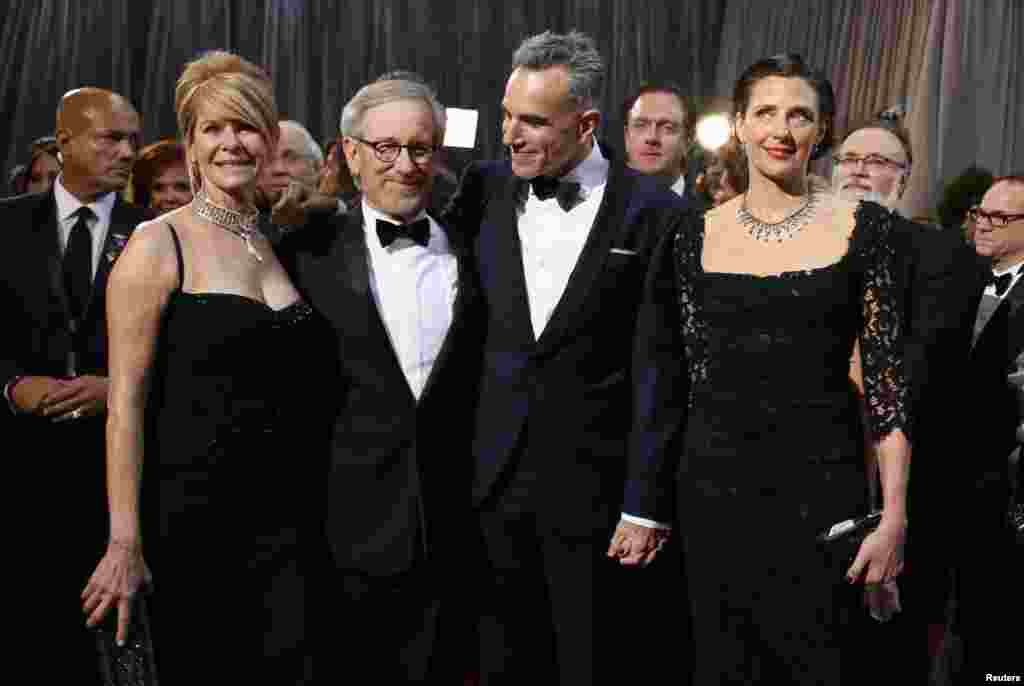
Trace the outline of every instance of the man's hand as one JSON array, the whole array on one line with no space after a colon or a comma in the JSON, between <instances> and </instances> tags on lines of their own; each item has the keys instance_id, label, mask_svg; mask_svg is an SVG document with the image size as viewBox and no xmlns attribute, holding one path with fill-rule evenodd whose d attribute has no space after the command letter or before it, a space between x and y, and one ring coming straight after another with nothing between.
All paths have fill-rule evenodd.
<instances>
[{"instance_id":1,"label":"man's hand","mask_svg":"<svg viewBox=\"0 0 1024 686\"><path fill-rule=\"evenodd\" d=\"M622 520L618 525L612 537L607 554L609 558L618 558L620 563L625 566L646 566L652 562L670 536L671 530L647 527Z\"/></svg>"},{"instance_id":2,"label":"man's hand","mask_svg":"<svg viewBox=\"0 0 1024 686\"><path fill-rule=\"evenodd\" d=\"M102 414L107 409L108 378L97 376L80 376L61 383L61 387L46 397L42 404L42 412L44 416L52 418L56 423Z\"/></svg>"},{"instance_id":3,"label":"man's hand","mask_svg":"<svg viewBox=\"0 0 1024 686\"><path fill-rule=\"evenodd\" d=\"M43 376L25 376L13 388L11 394L11 401L20 413L41 416L44 408L44 403L50 395L57 392L66 382L58 378Z\"/></svg>"},{"instance_id":4,"label":"man's hand","mask_svg":"<svg viewBox=\"0 0 1024 686\"><path fill-rule=\"evenodd\" d=\"M336 211L338 206L337 198L325 195L296 181L292 181L280 198L273 206L271 212L271 223L280 226L302 226L306 224L311 213L332 213Z\"/></svg>"}]
</instances>

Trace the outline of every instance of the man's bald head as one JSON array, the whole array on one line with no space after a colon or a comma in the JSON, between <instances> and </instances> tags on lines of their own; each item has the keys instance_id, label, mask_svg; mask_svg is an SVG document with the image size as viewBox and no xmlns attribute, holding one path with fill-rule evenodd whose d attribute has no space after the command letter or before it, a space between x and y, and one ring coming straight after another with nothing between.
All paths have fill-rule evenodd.
<instances>
[{"instance_id":1,"label":"man's bald head","mask_svg":"<svg viewBox=\"0 0 1024 686\"><path fill-rule=\"evenodd\" d=\"M57 110L56 132L57 142L62 154L63 168L62 181L66 188L84 202L91 202L101 195L122 189L127 182L137 152L141 130L141 120L138 113L128 100L116 93L100 88L86 87L70 91L63 96Z\"/></svg>"},{"instance_id":2,"label":"man's bald head","mask_svg":"<svg viewBox=\"0 0 1024 686\"><path fill-rule=\"evenodd\" d=\"M92 87L85 87L68 91L62 97L57 109L56 130L68 129L74 132L90 125L92 117L99 113L112 112L116 110L125 111L137 114L136 110L126 98L114 92L104 89Z\"/></svg>"}]
</instances>

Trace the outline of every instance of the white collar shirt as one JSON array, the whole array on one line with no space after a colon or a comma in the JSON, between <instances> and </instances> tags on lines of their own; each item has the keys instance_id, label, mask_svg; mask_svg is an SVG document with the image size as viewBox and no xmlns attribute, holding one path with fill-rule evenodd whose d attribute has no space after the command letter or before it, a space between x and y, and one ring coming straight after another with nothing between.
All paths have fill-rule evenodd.
<instances>
[{"instance_id":1,"label":"white collar shirt","mask_svg":"<svg viewBox=\"0 0 1024 686\"><path fill-rule=\"evenodd\" d=\"M607 184L609 165L595 140L590 155L561 179L580 183L580 196L582 201L566 213L555 198L541 200L530 190L519 212L518 229L532 325L535 338L539 338L563 294L596 218Z\"/></svg>"},{"instance_id":2,"label":"white collar shirt","mask_svg":"<svg viewBox=\"0 0 1024 686\"><path fill-rule=\"evenodd\" d=\"M997 298L1000 302L1012 291L1019 281L1024 273L1024 263L1019 263L1010 267L1000 270L993 269L993 276L998 277L1008 273L1013 273L1013 277L1008 288L1001 295L997 295L996 291L996 287L994 283L989 284L985 290L985 294Z\"/></svg>"},{"instance_id":3,"label":"white collar shirt","mask_svg":"<svg viewBox=\"0 0 1024 686\"><path fill-rule=\"evenodd\" d=\"M676 181L671 185L671 190L677 194L678 196L683 197L685 192L686 186L686 180L685 175L680 175Z\"/></svg>"},{"instance_id":4,"label":"white collar shirt","mask_svg":"<svg viewBox=\"0 0 1024 686\"><path fill-rule=\"evenodd\" d=\"M71 231L78 219L76 212L83 206L87 206L93 213L93 217L87 220L92 242L92 279L95 277L109 230L112 211L116 201L116 192L111 192L86 205L70 193L62 184L62 174L54 181L54 192L60 249L62 257L66 250Z\"/></svg>"},{"instance_id":5,"label":"white collar shirt","mask_svg":"<svg viewBox=\"0 0 1024 686\"><path fill-rule=\"evenodd\" d=\"M430 237L426 247L406 238L398 238L386 248L381 245L376 229L378 219L398 224L372 207L364 199L362 205L366 241L370 289L400 366L415 399L419 400L452 323L458 278L458 264L445 233L435 220L423 212L416 219L427 217L430 225Z\"/></svg>"}]
</instances>

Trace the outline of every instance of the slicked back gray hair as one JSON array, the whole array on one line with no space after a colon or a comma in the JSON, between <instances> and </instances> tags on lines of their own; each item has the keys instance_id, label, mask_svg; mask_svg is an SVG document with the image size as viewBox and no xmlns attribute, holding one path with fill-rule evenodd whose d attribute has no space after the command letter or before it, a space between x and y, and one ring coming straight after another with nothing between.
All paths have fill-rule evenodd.
<instances>
[{"instance_id":1,"label":"slicked back gray hair","mask_svg":"<svg viewBox=\"0 0 1024 686\"><path fill-rule=\"evenodd\" d=\"M361 88L345 106L342 113L340 124L340 132L342 136L355 137L365 137L364 119L367 111L378 106L401 100L422 100L429 106L432 112L435 126L435 143L439 145L443 142L446 124L446 112L433 91L427 83L402 79L377 80Z\"/></svg>"},{"instance_id":2,"label":"slicked back gray hair","mask_svg":"<svg viewBox=\"0 0 1024 686\"><path fill-rule=\"evenodd\" d=\"M604 80L604 64L593 39L582 32L574 31L567 34L558 34L548 31L525 39L513 55L513 68L523 68L537 71L559 66L567 68L569 79L569 93L579 109L588 109L595 108L600 99Z\"/></svg>"},{"instance_id":3,"label":"slicked back gray hair","mask_svg":"<svg viewBox=\"0 0 1024 686\"><path fill-rule=\"evenodd\" d=\"M303 139L306 149L306 156L321 165L324 163L324 155L322 150L308 130L301 123L291 120L283 120L278 123L282 130L287 127L298 132Z\"/></svg>"}]
</instances>

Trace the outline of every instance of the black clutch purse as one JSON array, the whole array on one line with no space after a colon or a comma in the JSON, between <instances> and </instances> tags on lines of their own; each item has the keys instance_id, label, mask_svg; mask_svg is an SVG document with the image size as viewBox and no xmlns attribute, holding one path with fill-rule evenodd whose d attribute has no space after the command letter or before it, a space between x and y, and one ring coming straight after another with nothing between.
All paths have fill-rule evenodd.
<instances>
[{"instance_id":1,"label":"black clutch purse","mask_svg":"<svg viewBox=\"0 0 1024 686\"><path fill-rule=\"evenodd\" d=\"M877 528L881 520L882 514L881 510L876 510L863 517L847 519L832 525L829 529L818 536L817 540L831 550L848 558L852 561L855 557L861 543L865 537Z\"/></svg>"},{"instance_id":2,"label":"black clutch purse","mask_svg":"<svg viewBox=\"0 0 1024 686\"><path fill-rule=\"evenodd\" d=\"M124 646L118 646L116 642L117 621L116 612L111 611L95 630L100 670L103 686L158 686L155 658L145 593L141 593L136 596L133 606L132 618Z\"/></svg>"}]
</instances>

